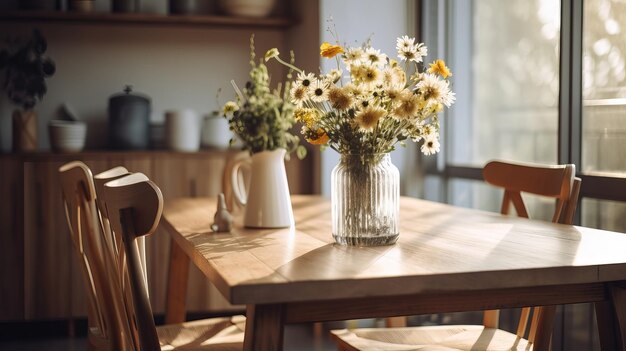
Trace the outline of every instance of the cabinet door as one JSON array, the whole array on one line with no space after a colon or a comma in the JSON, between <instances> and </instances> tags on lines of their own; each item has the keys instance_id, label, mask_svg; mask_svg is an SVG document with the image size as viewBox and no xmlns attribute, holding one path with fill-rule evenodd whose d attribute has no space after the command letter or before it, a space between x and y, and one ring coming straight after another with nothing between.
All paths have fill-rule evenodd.
<instances>
[{"instance_id":1,"label":"cabinet door","mask_svg":"<svg viewBox=\"0 0 626 351\"><path fill-rule=\"evenodd\" d=\"M74 257L72 242L68 233L58 175L58 169L64 162L56 162L38 161L24 163L24 225L25 299L25 318L31 319L66 318L72 316L72 268Z\"/></svg>"},{"instance_id":2,"label":"cabinet door","mask_svg":"<svg viewBox=\"0 0 626 351\"><path fill-rule=\"evenodd\" d=\"M22 199L22 174L23 170L21 160L15 157L0 158L0 193L4 197L0 203L0 224L2 228L0 232L0 320L20 320L24 318L24 269L23 242Z\"/></svg>"}]
</instances>

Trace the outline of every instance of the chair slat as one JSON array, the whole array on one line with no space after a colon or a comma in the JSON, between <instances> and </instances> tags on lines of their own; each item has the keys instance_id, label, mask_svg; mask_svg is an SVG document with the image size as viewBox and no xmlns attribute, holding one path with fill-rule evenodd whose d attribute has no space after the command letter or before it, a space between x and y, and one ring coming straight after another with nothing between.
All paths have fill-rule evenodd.
<instances>
[{"instance_id":1,"label":"chair slat","mask_svg":"<svg viewBox=\"0 0 626 351\"><path fill-rule=\"evenodd\" d=\"M499 324L499 319L500 311L498 310L485 310L483 314L483 325L488 328L498 328Z\"/></svg>"},{"instance_id":2,"label":"chair slat","mask_svg":"<svg viewBox=\"0 0 626 351\"><path fill-rule=\"evenodd\" d=\"M517 214L520 217L529 218L528 212L522 198L520 193L508 190L505 192L509 193L509 198L510 200L513 204Z\"/></svg>"},{"instance_id":3,"label":"chair slat","mask_svg":"<svg viewBox=\"0 0 626 351\"><path fill-rule=\"evenodd\" d=\"M525 307L521 309L521 312L518 324L516 335L521 338L524 338L526 333L526 327L527 327L531 309L530 307Z\"/></svg>"},{"instance_id":4,"label":"chair slat","mask_svg":"<svg viewBox=\"0 0 626 351\"><path fill-rule=\"evenodd\" d=\"M559 223L566 224L572 224L574 219L579 199L580 189L582 182L581 178L575 177L573 182L572 189L570 197L566 203Z\"/></svg>"}]
</instances>

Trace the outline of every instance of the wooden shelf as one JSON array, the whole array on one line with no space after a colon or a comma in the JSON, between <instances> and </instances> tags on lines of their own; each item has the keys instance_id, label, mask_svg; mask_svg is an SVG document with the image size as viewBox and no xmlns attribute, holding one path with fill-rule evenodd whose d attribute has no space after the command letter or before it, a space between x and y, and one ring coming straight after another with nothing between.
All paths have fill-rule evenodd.
<instances>
[{"instance_id":1,"label":"wooden shelf","mask_svg":"<svg viewBox=\"0 0 626 351\"><path fill-rule=\"evenodd\" d=\"M0 160L5 159L11 159L20 160L26 162L48 161L61 162L66 162L77 159L84 159L103 160L122 157L126 159L153 157L179 157L191 159L200 158L205 158L215 156L220 158L238 152L238 149L228 148L230 149L201 149L195 152L182 152L162 149L146 150L87 150L79 152L54 152L46 150L42 150L33 152L15 153L0 153Z\"/></svg>"},{"instance_id":2,"label":"wooden shelf","mask_svg":"<svg viewBox=\"0 0 626 351\"><path fill-rule=\"evenodd\" d=\"M116 24L151 25L193 26L202 27L246 27L269 28L286 28L292 26L297 22L294 19L286 17L272 17L264 18L240 17L217 15L171 15L136 13L117 13L95 12L86 13L53 11L0 11L0 20L55 22L89 24Z\"/></svg>"}]
</instances>

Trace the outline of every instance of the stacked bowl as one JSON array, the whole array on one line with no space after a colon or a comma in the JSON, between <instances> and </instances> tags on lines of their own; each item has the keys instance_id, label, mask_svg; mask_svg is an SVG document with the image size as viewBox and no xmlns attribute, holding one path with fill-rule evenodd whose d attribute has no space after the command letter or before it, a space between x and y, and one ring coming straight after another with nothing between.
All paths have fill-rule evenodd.
<instances>
[{"instance_id":1,"label":"stacked bowl","mask_svg":"<svg viewBox=\"0 0 626 351\"><path fill-rule=\"evenodd\" d=\"M61 120L50 120L49 127L50 143L53 150L60 152L79 152L84 148L87 130L87 126L84 122Z\"/></svg>"}]
</instances>

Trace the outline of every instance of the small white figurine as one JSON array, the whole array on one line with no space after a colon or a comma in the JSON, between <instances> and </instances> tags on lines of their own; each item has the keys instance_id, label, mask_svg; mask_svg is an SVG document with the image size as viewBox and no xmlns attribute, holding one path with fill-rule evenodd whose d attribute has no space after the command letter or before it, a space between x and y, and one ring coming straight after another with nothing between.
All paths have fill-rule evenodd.
<instances>
[{"instance_id":1,"label":"small white figurine","mask_svg":"<svg viewBox=\"0 0 626 351\"><path fill-rule=\"evenodd\" d=\"M214 222L211 226L211 229L215 232L230 232L232 225L233 219L231 214L229 213L225 202L224 193L220 193L218 196L217 210L214 216Z\"/></svg>"}]
</instances>

